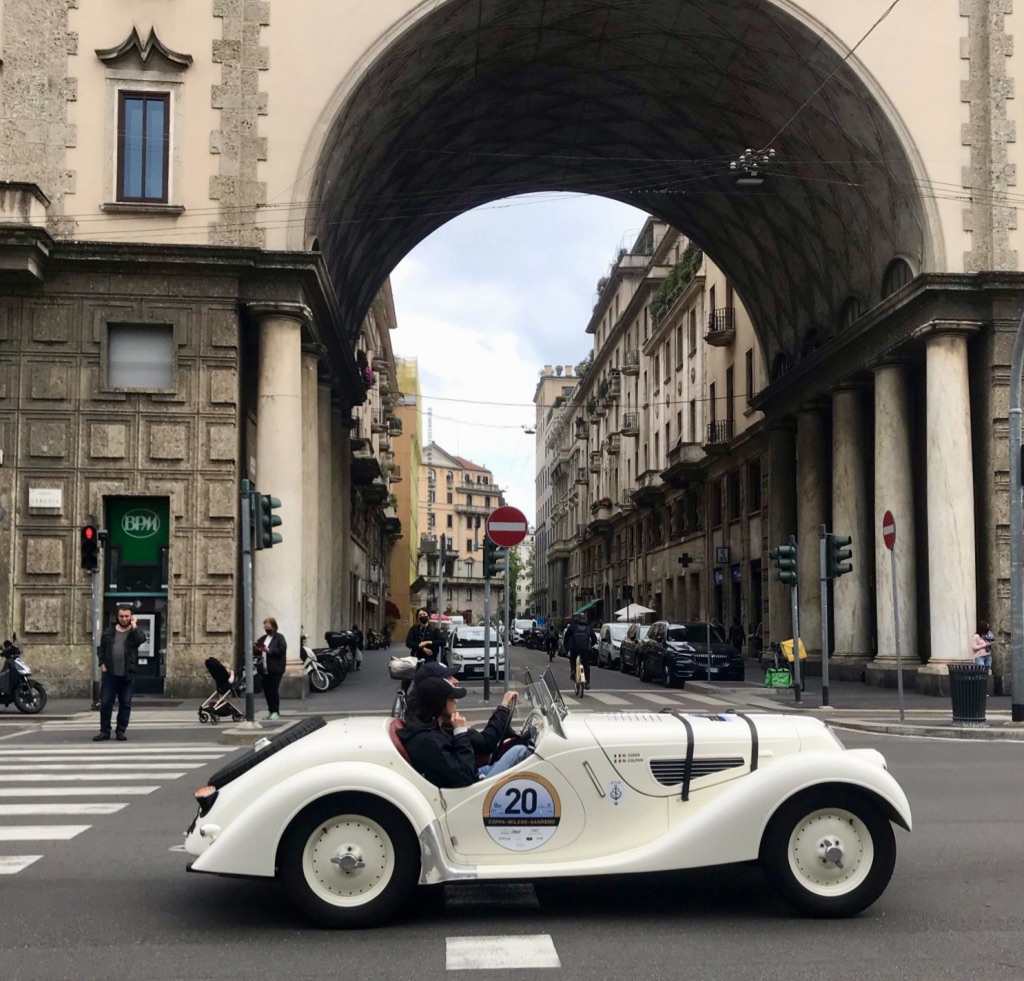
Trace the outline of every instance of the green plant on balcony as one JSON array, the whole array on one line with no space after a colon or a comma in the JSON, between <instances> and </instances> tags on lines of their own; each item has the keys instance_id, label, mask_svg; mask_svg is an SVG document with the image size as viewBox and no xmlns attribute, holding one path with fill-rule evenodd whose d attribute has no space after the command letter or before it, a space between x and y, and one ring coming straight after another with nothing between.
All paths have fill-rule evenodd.
<instances>
[{"instance_id":1,"label":"green plant on balcony","mask_svg":"<svg viewBox=\"0 0 1024 981\"><path fill-rule=\"evenodd\" d=\"M590 398L586 404L586 409L587 413L591 416L595 415L597 407L597 398Z\"/></svg>"},{"instance_id":2,"label":"green plant on balcony","mask_svg":"<svg viewBox=\"0 0 1024 981\"><path fill-rule=\"evenodd\" d=\"M653 295L650 307L653 324L658 324L693 279L703 260L703 251L691 241L669 274Z\"/></svg>"},{"instance_id":3,"label":"green plant on balcony","mask_svg":"<svg viewBox=\"0 0 1024 981\"><path fill-rule=\"evenodd\" d=\"M390 432L393 435L401 435L403 431L403 423L401 419L396 417L390 417L388 421Z\"/></svg>"},{"instance_id":4,"label":"green plant on balcony","mask_svg":"<svg viewBox=\"0 0 1024 981\"><path fill-rule=\"evenodd\" d=\"M397 509L398 504L397 497L394 493L390 493L388 497L388 503L391 508Z\"/></svg>"},{"instance_id":5,"label":"green plant on balcony","mask_svg":"<svg viewBox=\"0 0 1024 981\"><path fill-rule=\"evenodd\" d=\"M598 389L598 400L604 400L608 395L610 386L607 379L603 379L600 383Z\"/></svg>"},{"instance_id":6,"label":"green plant on balcony","mask_svg":"<svg viewBox=\"0 0 1024 981\"><path fill-rule=\"evenodd\" d=\"M592 515L596 515L600 510L610 510L612 506L612 500L608 497L602 497L592 503L590 509Z\"/></svg>"},{"instance_id":7,"label":"green plant on balcony","mask_svg":"<svg viewBox=\"0 0 1024 981\"><path fill-rule=\"evenodd\" d=\"M575 373L580 378L584 377L591 367L592 367L594 354L593 350L591 350L584 359L575 366Z\"/></svg>"},{"instance_id":8,"label":"green plant on balcony","mask_svg":"<svg viewBox=\"0 0 1024 981\"><path fill-rule=\"evenodd\" d=\"M554 409L561 408L565 404L566 400L566 395L560 395L555 398L553 405Z\"/></svg>"}]
</instances>

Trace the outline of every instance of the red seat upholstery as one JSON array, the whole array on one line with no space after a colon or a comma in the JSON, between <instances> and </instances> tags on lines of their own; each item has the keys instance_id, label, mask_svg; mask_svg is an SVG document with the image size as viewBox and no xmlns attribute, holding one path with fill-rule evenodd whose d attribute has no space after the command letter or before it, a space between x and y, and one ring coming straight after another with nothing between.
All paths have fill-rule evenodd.
<instances>
[{"instance_id":1,"label":"red seat upholstery","mask_svg":"<svg viewBox=\"0 0 1024 981\"><path fill-rule=\"evenodd\" d=\"M389 735L396 750L405 761L411 765L411 761L405 746L401 739L399 738L398 733L404 726L404 720L397 718L390 721L388 729Z\"/></svg>"}]
</instances>

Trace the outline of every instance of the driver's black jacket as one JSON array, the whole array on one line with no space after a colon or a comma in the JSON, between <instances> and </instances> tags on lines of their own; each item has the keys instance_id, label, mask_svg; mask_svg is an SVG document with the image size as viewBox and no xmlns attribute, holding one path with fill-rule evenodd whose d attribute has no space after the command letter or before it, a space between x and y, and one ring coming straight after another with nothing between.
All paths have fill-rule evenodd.
<instances>
[{"instance_id":1,"label":"driver's black jacket","mask_svg":"<svg viewBox=\"0 0 1024 981\"><path fill-rule=\"evenodd\" d=\"M470 786L477 781L476 755L489 755L495 751L506 728L510 708L503 705L497 707L482 731L472 730L456 735L448 727L442 728L435 719L425 723L417 719L406 723L398 732L414 768L426 779L438 787L451 788Z\"/></svg>"}]
</instances>

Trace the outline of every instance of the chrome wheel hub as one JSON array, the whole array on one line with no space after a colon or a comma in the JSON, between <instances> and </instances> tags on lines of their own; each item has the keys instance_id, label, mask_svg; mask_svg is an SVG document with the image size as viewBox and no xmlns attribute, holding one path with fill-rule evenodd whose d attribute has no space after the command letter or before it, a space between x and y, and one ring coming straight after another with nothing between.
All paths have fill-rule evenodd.
<instances>
[{"instance_id":1,"label":"chrome wheel hub","mask_svg":"<svg viewBox=\"0 0 1024 981\"><path fill-rule=\"evenodd\" d=\"M790 836L788 854L790 868L799 883L810 892L827 897L847 894L860 886L869 875L874 862L874 847L869 830L862 820L853 813L840 808L828 808L811 812L798 822Z\"/></svg>"},{"instance_id":2,"label":"chrome wheel hub","mask_svg":"<svg viewBox=\"0 0 1024 981\"><path fill-rule=\"evenodd\" d=\"M395 856L390 836L378 823L367 817L359 815L343 815L318 825L311 834L303 851L303 869L306 880L313 892L326 902L341 906L357 906L372 900L386 888L394 875Z\"/></svg>"}]
</instances>

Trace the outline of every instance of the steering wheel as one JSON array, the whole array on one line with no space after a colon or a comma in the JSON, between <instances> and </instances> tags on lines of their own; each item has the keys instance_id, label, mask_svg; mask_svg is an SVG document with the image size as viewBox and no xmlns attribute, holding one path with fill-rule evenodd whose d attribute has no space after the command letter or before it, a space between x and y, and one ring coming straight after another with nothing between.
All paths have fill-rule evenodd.
<instances>
[{"instance_id":1,"label":"steering wheel","mask_svg":"<svg viewBox=\"0 0 1024 981\"><path fill-rule=\"evenodd\" d=\"M491 763L496 762L499 752L506 741L511 737L512 733L513 718L518 697L514 694L512 700L508 707L509 708L502 731L497 741L495 750L491 756Z\"/></svg>"}]
</instances>

